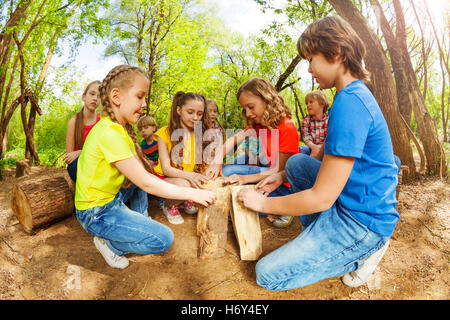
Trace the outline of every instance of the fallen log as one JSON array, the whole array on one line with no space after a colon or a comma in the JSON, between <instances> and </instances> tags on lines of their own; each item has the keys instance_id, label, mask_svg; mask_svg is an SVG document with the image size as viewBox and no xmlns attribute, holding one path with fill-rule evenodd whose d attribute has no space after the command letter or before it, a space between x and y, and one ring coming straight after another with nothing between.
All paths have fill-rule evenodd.
<instances>
[{"instance_id":1,"label":"fallen log","mask_svg":"<svg viewBox=\"0 0 450 320\"><path fill-rule=\"evenodd\" d=\"M231 216L234 230L240 249L240 254L241 260L248 260L252 261L258 259L262 252L262 236L258 213L242 206L237 197L237 193L244 188L254 188L254 185L246 185L242 186L231 186L232 205Z\"/></svg>"},{"instance_id":2,"label":"fallen log","mask_svg":"<svg viewBox=\"0 0 450 320\"><path fill-rule=\"evenodd\" d=\"M12 189L11 204L12 210L26 232L31 233L36 229L48 226L61 220L71 215L74 211L74 205L73 194L66 179L62 176L50 178L44 177L28 180L24 180L16 184Z\"/></svg>"}]
</instances>

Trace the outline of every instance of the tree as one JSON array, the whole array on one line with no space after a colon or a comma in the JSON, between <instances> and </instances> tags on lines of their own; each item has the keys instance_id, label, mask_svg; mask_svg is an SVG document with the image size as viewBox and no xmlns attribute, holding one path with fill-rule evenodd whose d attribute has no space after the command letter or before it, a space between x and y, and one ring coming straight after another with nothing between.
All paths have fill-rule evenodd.
<instances>
[{"instance_id":1,"label":"tree","mask_svg":"<svg viewBox=\"0 0 450 320\"><path fill-rule=\"evenodd\" d=\"M439 141L436 128L425 104L411 61L407 45L406 28L402 7L399 0L393 0L395 12L395 27L396 33L394 33L384 14L381 6L378 0L371 0L376 13L380 17L381 23L381 28L385 37L396 82L397 97L399 109L406 121L406 123L410 123L410 118L411 110L415 111L414 112L420 138L422 142L425 155L427 162L427 172L442 172L446 175L446 167L445 154Z\"/></svg>"}]
</instances>

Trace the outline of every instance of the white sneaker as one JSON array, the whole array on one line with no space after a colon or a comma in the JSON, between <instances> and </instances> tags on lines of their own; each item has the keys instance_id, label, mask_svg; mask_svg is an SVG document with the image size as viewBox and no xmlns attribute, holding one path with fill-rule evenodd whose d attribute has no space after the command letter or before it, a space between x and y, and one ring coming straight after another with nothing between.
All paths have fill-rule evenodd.
<instances>
[{"instance_id":1,"label":"white sneaker","mask_svg":"<svg viewBox=\"0 0 450 320\"><path fill-rule=\"evenodd\" d=\"M193 215L197 213L198 211L197 207L190 201L185 201L184 204L184 209L185 213Z\"/></svg>"},{"instance_id":2,"label":"white sneaker","mask_svg":"<svg viewBox=\"0 0 450 320\"><path fill-rule=\"evenodd\" d=\"M367 258L364 262L362 266L354 271L348 273L343 276L342 280L345 285L352 287L356 287L360 286L368 281L372 274L375 270L385 253L389 245L389 239L382 248Z\"/></svg>"},{"instance_id":3,"label":"white sneaker","mask_svg":"<svg viewBox=\"0 0 450 320\"><path fill-rule=\"evenodd\" d=\"M272 223L274 227L279 228L285 228L289 226L292 223L294 216L286 216L280 215Z\"/></svg>"},{"instance_id":4,"label":"white sneaker","mask_svg":"<svg viewBox=\"0 0 450 320\"><path fill-rule=\"evenodd\" d=\"M165 205L163 205L162 209L169 222L173 224L180 224L184 223L184 219L183 218L179 212L179 210L177 206L173 206L170 208L169 208Z\"/></svg>"},{"instance_id":5,"label":"white sneaker","mask_svg":"<svg viewBox=\"0 0 450 320\"><path fill-rule=\"evenodd\" d=\"M112 251L111 250L106 244L105 240L97 237L94 237L94 243L96 247L102 255L109 266L116 268L122 269L126 268L129 264L129 262L127 258L123 256L119 256Z\"/></svg>"}]
</instances>

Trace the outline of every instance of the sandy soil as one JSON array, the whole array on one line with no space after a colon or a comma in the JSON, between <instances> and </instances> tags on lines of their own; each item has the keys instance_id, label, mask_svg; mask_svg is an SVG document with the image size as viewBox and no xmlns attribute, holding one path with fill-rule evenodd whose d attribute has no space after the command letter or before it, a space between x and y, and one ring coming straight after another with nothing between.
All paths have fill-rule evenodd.
<instances>
[{"instance_id":1,"label":"sandy soil","mask_svg":"<svg viewBox=\"0 0 450 320\"><path fill-rule=\"evenodd\" d=\"M217 259L197 259L198 238L196 234L196 216L184 216L185 223L181 225L170 225L175 235L175 240L171 248L163 254L145 256L128 255L130 266L123 270L110 268L93 245L92 237L83 230L74 215L30 236L25 232L11 210L10 195L13 184L17 182L12 169L4 171L4 180L0 182L0 300L19 299L147 299L151 300L208 299L227 299L300 300L307 299L326 300L337 299L341 300L422 299L448 300L450 296L449 284L450 192L449 184L436 179L428 179L401 186L398 207L401 217L386 254L369 282L358 288L351 288L344 285L339 277L327 279L300 289L277 292L270 292L258 286L255 281L254 262L240 261L238 247L230 223L225 257ZM263 256L296 237L301 231L301 226L297 218L286 230L273 229L266 218L260 218L263 237ZM152 218L165 224L169 224L157 206L157 200L151 199L149 212ZM34 167L31 175L61 175L65 173L64 169Z\"/></svg>"}]
</instances>

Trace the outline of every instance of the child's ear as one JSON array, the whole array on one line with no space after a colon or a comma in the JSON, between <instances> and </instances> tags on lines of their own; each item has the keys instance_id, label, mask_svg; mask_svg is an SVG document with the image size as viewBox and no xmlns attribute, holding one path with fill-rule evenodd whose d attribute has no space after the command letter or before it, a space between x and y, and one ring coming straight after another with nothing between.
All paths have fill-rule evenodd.
<instances>
[{"instance_id":1,"label":"child's ear","mask_svg":"<svg viewBox=\"0 0 450 320\"><path fill-rule=\"evenodd\" d=\"M176 110L178 115L181 116L181 107L177 106L176 108L178 108Z\"/></svg>"},{"instance_id":2,"label":"child's ear","mask_svg":"<svg viewBox=\"0 0 450 320\"><path fill-rule=\"evenodd\" d=\"M120 98L120 90L118 88L114 88L110 91L109 96L109 98L111 102L118 106L120 106L121 99Z\"/></svg>"}]
</instances>

